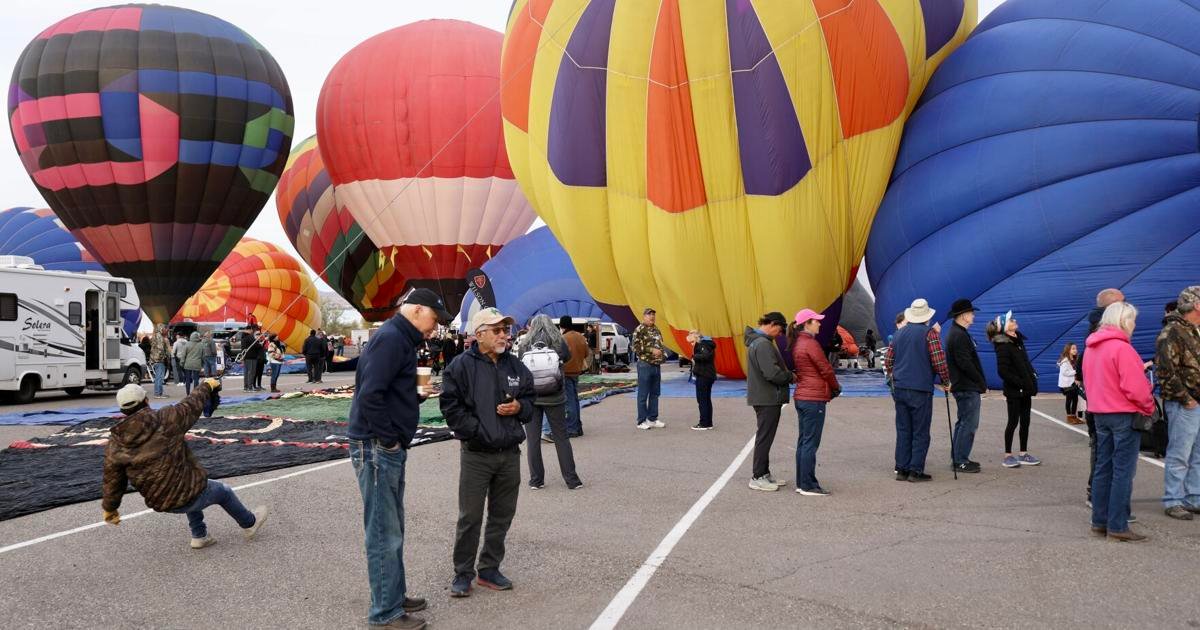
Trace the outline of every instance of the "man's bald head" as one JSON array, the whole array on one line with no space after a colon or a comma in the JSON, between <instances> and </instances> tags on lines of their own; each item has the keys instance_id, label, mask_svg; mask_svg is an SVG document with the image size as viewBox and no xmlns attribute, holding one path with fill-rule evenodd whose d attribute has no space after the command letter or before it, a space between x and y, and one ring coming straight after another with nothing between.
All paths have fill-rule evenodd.
<instances>
[{"instance_id":1,"label":"man's bald head","mask_svg":"<svg viewBox=\"0 0 1200 630\"><path fill-rule=\"evenodd\" d=\"M1113 303L1125 301L1125 297L1122 291L1116 288L1106 288L1097 295L1096 302L1096 306L1100 308L1105 308Z\"/></svg>"}]
</instances>

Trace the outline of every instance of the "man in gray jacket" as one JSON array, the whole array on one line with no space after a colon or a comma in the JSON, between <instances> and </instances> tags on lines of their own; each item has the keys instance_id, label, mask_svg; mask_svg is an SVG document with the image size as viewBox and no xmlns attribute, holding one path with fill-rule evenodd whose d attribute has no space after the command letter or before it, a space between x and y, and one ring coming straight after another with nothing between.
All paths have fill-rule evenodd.
<instances>
[{"instance_id":1,"label":"man in gray jacket","mask_svg":"<svg viewBox=\"0 0 1200 630\"><path fill-rule=\"evenodd\" d=\"M786 367L775 340L786 331L786 319L780 312L769 312L759 319L757 329L747 326L744 335L748 361L747 376L747 403L755 409L757 421L752 479L749 484L750 489L773 492L786 484L786 480L776 480L769 472L769 452L776 434L781 414L781 407L789 402L789 386L793 381L793 373Z\"/></svg>"}]
</instances>

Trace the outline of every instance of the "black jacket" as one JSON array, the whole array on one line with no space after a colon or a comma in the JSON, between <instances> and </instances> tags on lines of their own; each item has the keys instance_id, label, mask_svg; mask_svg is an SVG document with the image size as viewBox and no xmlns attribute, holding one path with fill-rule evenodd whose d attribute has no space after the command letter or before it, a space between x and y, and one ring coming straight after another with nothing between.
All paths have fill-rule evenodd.
<instances>
[{"instance_id":1,"label":"black jacket","mask_svg":"<svg viewBox=\"0 0 1200 630\"><path fill-rule=\"evenodd\" d=\"M416 348L424 336L403 315L395 315L377 330L358 360L355 378L355 392L350 409L348 437L358 440L377 439L387 445L398 443L406 449L412 440L418 426L420 401L416 387Z\"/></svg>"},{"instance_id":2,"label":"black jacket","mask_svg":"<svg viewBox=\"0 0 1200 630\"><path fill-rule=\"evenodd\" d=\"M244 360L262 360L266 355L261 343L256 343L256 339L255 335L249 333L243 332L240 337L240 341Z\"/></svg>"},{"instance_id":3,"label":"black jacket","mask_svg":"<svg viewBox=\"0 0 1200 630\"><path fill-rule=\"evenodd\" d=\"M966 329L955 322L950 327L946 334L945 341L945 348L952 387L953 391L986 393L987 389L986 379L983 373L981 364L976 345Z\"/></svg>"},{"instance_id":4,"label":"black jacket","mask_svg":"<svg viewBox=\"0 0 1200 630\"><path fill-rule=\"evenodd\" d=\"M1003 392L1006 397L1031 397L1037 394L1037 375L1028 357L1025 347L1025 336L1018 332L1016 339L1000 332L992 338L996 356L998 373L1003 382Z\"/></svg>"},{"instance_id":5,"label":"black jacket","mask_svg":"<svg viewBox=\"0 0 1200 630\"><path fill-rule=\"evenodd\" d=\"M307 358L313 359L323 357L325 353L325 349L323 341L315 335L311 335L305 339L302 345L302 354Z\"/></svg>"},{"instance_id":6,"label":"black jacket","mask_svg":"<svg viewBox=\"0 0 1200 630\"><path fill-rule=\"evenodd\" d=\"M535 395L532 373L511 353L501 353L495 363L474 346L457 357L446 369L443 375L440 408L456 438L465 441L468 449L481 450L501 450L515 447L526 438L522 424L533 420ZM520 404L520 410L516 416L503 417L496 414L496 407L503 402L506 394L511 394Z\"/></svg>"},{"instance_id":7,"label":"black jacket","mask_svg":"<svg viewBox=\"0 0 1200 630\"><path fill-rule=\"evenodd\" d=\"M710 339L702 339L693 345L693 355L692 359L693 363L692 372L698 378L715 379L717 375L715 368L715 355L716 347L714 342Z\"/></svg>"}]
</instances>

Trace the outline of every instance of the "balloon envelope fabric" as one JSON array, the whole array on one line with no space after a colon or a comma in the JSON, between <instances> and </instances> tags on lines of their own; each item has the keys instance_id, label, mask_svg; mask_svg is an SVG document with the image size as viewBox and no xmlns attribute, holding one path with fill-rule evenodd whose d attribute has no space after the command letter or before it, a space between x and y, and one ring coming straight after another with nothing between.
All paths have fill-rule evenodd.
<instances>
[{"instance_id":1,"label":"balloon envelope fabric","mask_svg":"<svg viewBox=\"0 0 1200 630\"><path fill-rule=\"evenodd\" d=\"M173 321L191 320L198 323L247 322L251 314L265 331L276 333L291 352L298 352L311 329L320 328L322 322L317 291L307 272L299 262L275 245L247 237L240 242L198 293L187 301Z\"/></svg>"},{"instance_id":2,"label":"balloon envelope fabric","mask_svg":"<svg viewBox=\"0 0 1200 630\"><path fill-rule=\"evenodd\" d=\"M404 287L404 278L389 264L338 198L322 159L315 135L302 142L293 150L281 177L275 198L280 220L287 235L305 262L360 313L368 321L384 321L395 312Z\"/></svg>"},{"instance_id":3,"label":"balloon envelope fabric","mask_svg":"<svg viewBox=\"0 0 1200 630\"><path fill-rule=\"evenodd\" d=\"M696 328L716 338L718 372L738 378L744 374L743 328L768 311L795 312L804 306L823 311L848 289L865 247L871 220L886 185L904 122L933 68L961 41L977 19L974 0L795 0L753 3L749 0L517 0L509 18L502 61L504 130L513 169L535 208L570 254L590 294L603 306L628 305L635 313L654 306L670 346L681 350L687 330Z\"/></svg>"},{"instance_id":4,"label":"balloon envelope fabric","mask_svg":"<svg viewBox=\"0 0 1200 630\"><path fill-rule=\"evenodd\" d=\"M466 288L464 272L485 262L508 241L526 232L536 217L514 179L503 141L499 106L501 34L489 29L453 19L417 22L376 35L351 50L334 66L322 89L318 105L317 133L325 166L337 191L338 203L345 206L410 286L427 287L439 293L452 313L458 310Z\"/></svg>"},{"instance_id":5,"label":"balloon envelope fabric","mask_svg":"<svg viewBox=\"0 0 1200 630\"><path fill-rule=\"evenodd\" d=\"M924 297L945 317L954 298L970 298L982 312L973 333L982 355L993 354L983 334L983 322L1011 309L1020 324L1043 391L1056 391L1057 359L1066 343L1084 344L1088 331L1086 317L1101 289L1117 286L1142 313L1133 341L1142 356L1151 357L1163 306L1194 280L1200 253L1200 156L1197 145L1197 113L1200 109L1200 3L1169 0L1131 2L1010 0L987 17L963 46L936 73L908 125L890 188L875 222L866 261L877 302L877 320L891 330L894 315L916 297ZM991 386L1000 386L993 356L982 357Z\"/></svg>"},{"instance_id":6,"label":"balloon envelope fabric","mask_svg":"<svg viewBox=\"0 0 1200 630\"><path fill-rule=\"evenodd\" d=\"M499 253L481 267L493 283L498 309L504 314L513 317L519 325L524 325L536 314L547 314L555 320L564 315L610 320L587 293L570 258L547 227L541 227L512 241ZM478 309L473 295L468 295L463 302L462 312L459 317L461 327L465 328L470 316Z\"/></svg>"},{"instance_id":7,"label":"balloon envelope fabric","mask_svg":"<svg viewBox=\"0 0 1200 630\"><path fill-rule=\"evenodd\" d=\"M58 217L112 274L133 279L147 313L156 322L165 322L203 283L247 229L271 194L290 148L293 123L291 96L284 76L272 56L242 30L215 17L185 9L154 5L124 5L84 11L50 26L30 42L17 61L8 93L8 114L12 136L26 170Z\"/></svg>"},{"instance_id":8,"label":"balloon envelope fabric","mask_svg":"<svg viewBox=\"0 0 1200 630\"><path fill-rule=\"evenodd\" d=\"M35 263L48 270L75 272L103 271L103 267L70 232L49 208L14 207L0 211L0 255L26 256L33 259Z\"/></svg>"}]
</instances>

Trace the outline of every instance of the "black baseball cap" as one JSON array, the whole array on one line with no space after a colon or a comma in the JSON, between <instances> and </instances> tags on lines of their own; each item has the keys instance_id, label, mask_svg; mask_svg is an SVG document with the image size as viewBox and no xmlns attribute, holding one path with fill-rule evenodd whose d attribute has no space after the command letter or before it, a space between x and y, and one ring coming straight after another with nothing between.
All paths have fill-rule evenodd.
<instances>
[{"instance_id":1,"label":"black baseball cap","mask_svg":"<svg viewBox=\"0 0 1200 630\"><path fill-rule=\"evenodd\" d=\"M421 288L415 288L404 299L403 303L425 306L432 309L435 313L440 322L449 322L453 318L448 312L442 300L436 293L429 289Z\"/></svg>"},{"instance_id":2,"label":"black baseball cap","mask_svg":"<svg viewBox=\"0 0 1200 630\"><path fill-rule=\"evenodd\" d=\"M775 324L785 328L787 327L787 320L781 312L768 312L762 318L765 323Z\"/></svg>"}]
</instances>

